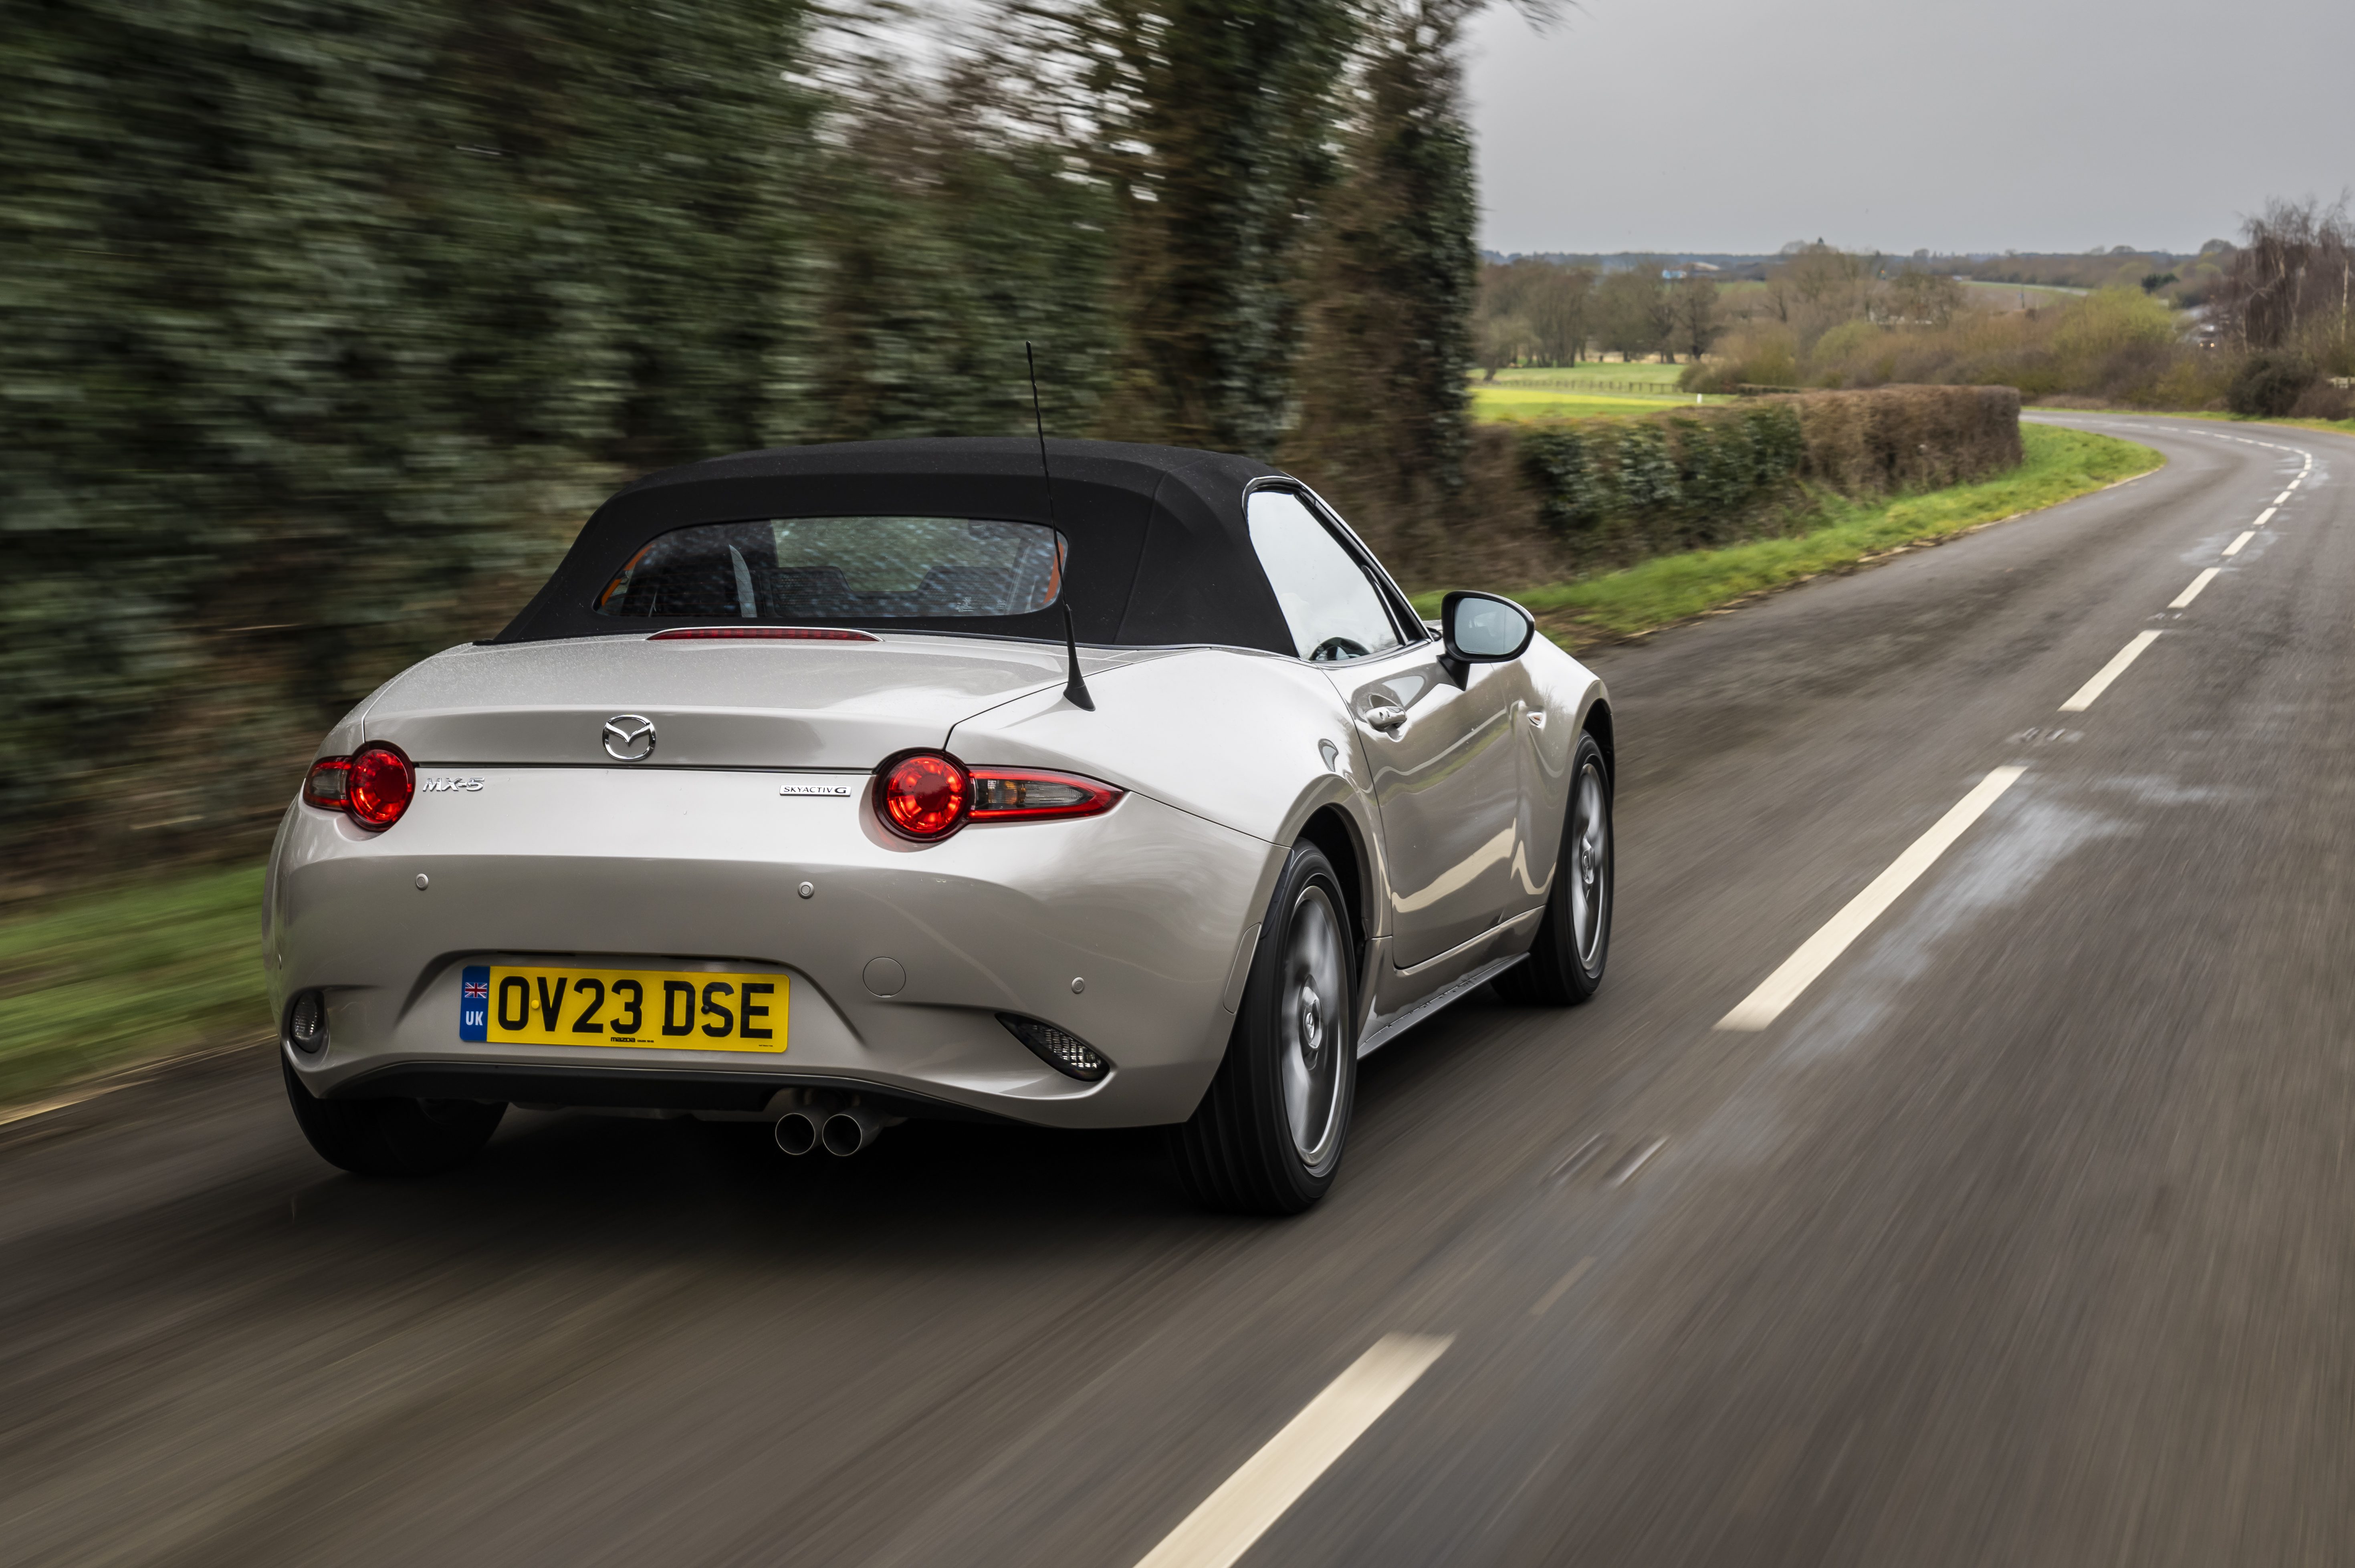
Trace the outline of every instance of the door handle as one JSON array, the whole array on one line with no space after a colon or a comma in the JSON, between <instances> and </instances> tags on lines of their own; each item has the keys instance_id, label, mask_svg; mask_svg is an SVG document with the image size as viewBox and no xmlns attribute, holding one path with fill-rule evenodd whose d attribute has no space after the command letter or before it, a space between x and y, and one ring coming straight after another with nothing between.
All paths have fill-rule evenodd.
<instances>
[{"instance_id":1,"label":"door handle","mask_svg":"<svg viewBox=\"0 0 2355 1568\"><path fill-rule=\"evenodd\" d=\"M1361 715L1364 722L1370 727L1387 734L1393 734L1406 724L1410 715L1404 707L1386 704L1370 706Z\"/></svg>"}]
</instances>

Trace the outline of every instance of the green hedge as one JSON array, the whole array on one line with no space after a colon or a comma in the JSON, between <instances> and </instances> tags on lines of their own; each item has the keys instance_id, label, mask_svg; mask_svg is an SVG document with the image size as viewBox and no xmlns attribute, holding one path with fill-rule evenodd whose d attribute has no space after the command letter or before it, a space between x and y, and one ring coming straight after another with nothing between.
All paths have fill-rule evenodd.
<instances>
[{"instance_id":1,"label":"green hedge","mask_svg":"<svg viewBox=\"0 0 2355 1568\"><path fill-rule=\"evenodd\" d=\"M1522 479L1537 493L1539 519L1565 546L1600 548L1614 556L1707 546L1777 530L1808 484L1853 499L1963 482L2009 470L2020 462L2017 394L2005 387L1889 387L1762 398L1732 407L1682 409L1633 418L1596 418L1524 427L1518 448Z\"/></svg>"},{"instance_id":2,"label":"green hedge","mask_svg":"<svg viewBox=\"0 0 2355 1568\"><path fill-rule=\"evenodd\" d=\"M1540 516L1549 526L1566 535L1599 529L1612 521L1645 514L1670 514L1697 523L1734 516L1785 493L1804 469L1806 448L1798 408L1789 402L1775 402L1636 419L1595 419L1530 429L1521 439L1521 454L1529 480L1540 494Z\"/></svg>"}]
</instances>

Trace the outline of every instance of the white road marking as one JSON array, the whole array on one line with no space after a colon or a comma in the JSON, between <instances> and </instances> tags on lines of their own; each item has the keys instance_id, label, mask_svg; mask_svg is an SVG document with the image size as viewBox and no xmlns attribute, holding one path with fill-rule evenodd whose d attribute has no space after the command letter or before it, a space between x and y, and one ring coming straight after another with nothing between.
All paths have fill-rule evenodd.
<instances>
[{"instance_id":1,"label":"white road marking","mask_svg":"<svg viewBox=\"0 0 2355 1568\"><path fill-rule=\"evenodd\" d=\"M1624 1185L1629 1181L1664 1148L1667 1140L1664 1137L1653 1139L1623 1159L1606 1177L1607 1184L1614 1187Z\"/></svg>"},{"instance_id":2,"label":"white road marking","mask_svg":"<svg viewBox=\"0 0 2355 1568\"><path fill-rule=\"evenodd\" d=\"M1801 946L1791 957L1718 1022L1717 1029L1751 1032L1765 1029L1954 842L2027 770L2020 766L1997 767ZM2122 671L2124 662L2114 659L2113 665Z\"/></svg>"},{"instance_id":3,"label":"white road marking","mask_svg":"<svg viewBox=\"0 0 2355 1568\"><path fill-rule=\"evenodd\" d=\"M2158 630L2145 630L2137 634L2118 653L2061 705L2059 712L2082 712L2089 709L2094 703L2161 634Z\"/></svg>"},{"instance_id":4,"label":"white road marking","mask_svg":"<svg viewBox=\"0 0 2355 1568\"><path fill-rule=\"evenodd\" d=\"M2259 527L2264 526L2277 512L2278 506L2270 506L2256 518L2253 526Z\"/></svg>"},{"instance_id":5,"label":"white road marking","mask_svg":"<svg viewBox=\"0 0 2355 1568\"><path fill-rule=\"evenodd\" d=\"M1572 1287L1596 1260L1592 1255L1582 1258L1575 1265L1529 1309L1529 1317L1535 1318L1541 1316Z\"/></svg>"},{"instance_id":6,"label":"white road marking","mask_svg":"<svg viewBox=\"0 0 2355 1568\"><path fill-rule=\"evenodd\" d=\"M2285 494L2288 491L2295 490L2302 483L2304 475L2302 471L2300 476L2290 481L2286 488Z\"/></svg>"},{"instance_id":7,"label":"white road marking","mask_svg":"<svg viewBox=\"0 0 2355 1568\"><path fill-rule=\"evenodd\" d=\"M2236 556L2254 536L2254 530L2242 533L2221 552L2226 557Z\"/></svg>"},{"instance_id":8,"label":"white road marking","mask_svg":"<svg viewBox=\"0 0 2355 1568\"><path fill-rule=\"evenodd\" d=\"M2275 497L2273 505L2275 509L2285 503L2291 498L2291 489L2286 488Z\"/></svg>"},{"instance_id":9,"label":"white road marking","mask_svg":"<svg viewBox=\"0 0 2355 1568\"><path fill-rule=\"evenodd\" d=\"M1592 1160L1599 1151L1604 1140L1604 1135L1598 1133L1589 1137L1550 1172L1550 1179L1558 1181L1565 1179Z\"/></svg>"},{"instance_id":10,"label":"white road marking","mask_svg":"<svg viewBox=\"0 0 2355 1568\"><path fill-rule=\"evenodd\" d=\"M1392 1334L1384 1337L1345 1371L1137 1563L1137 1568L1230 1568L1446 1350L1454 1337Z\"/></svg>"},{"instance_id":11,"label":"white road marking","mask_svg":"<svg viewBox=\"0 0 2355 1568\"><path fill-rule=\"evenodd\" d=\"M2221 568L2211 567L2201 571L2181 593L2166 607L2170 609L2179 609L2188 607L2220 573Z\"/></svg>"}]
</instances>

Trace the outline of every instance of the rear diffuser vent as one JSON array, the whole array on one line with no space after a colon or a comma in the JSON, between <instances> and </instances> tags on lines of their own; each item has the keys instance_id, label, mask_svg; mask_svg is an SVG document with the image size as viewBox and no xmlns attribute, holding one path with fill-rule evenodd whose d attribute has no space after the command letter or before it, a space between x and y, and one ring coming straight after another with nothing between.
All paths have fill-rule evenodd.
<instances>
[{"instance_id":1,"label":"rear diffuser vent","mask_svg":"<svg viewBox=\"0 0 2355 1568\"><path fill-rule=\"evenodd\" d=\"M1057 1071L1083 1082L1095 1082L1104 1078L1113 1065L1097 1050L1071 1033L1048 1023L1008 1013L998 1013L998 1020L1025 1045Z\"/></svg>"}]
</instances>

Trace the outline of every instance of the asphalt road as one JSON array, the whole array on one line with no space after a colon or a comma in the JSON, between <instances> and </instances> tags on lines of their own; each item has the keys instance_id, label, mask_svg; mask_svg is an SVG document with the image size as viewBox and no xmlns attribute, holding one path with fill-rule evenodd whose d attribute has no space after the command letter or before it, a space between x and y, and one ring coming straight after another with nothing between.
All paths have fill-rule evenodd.
<instances>
[{"instance_id":1,"label":"asphalt road","mask_svg":"<svg viewBox=\"0 0 2355 1568\"><path fill-rule=\"evenodd\" d=\"M11 1563L1136 1564L1385 1335L1445 1336L1445 1347L1259 1536L1246 1564L2276 1564L2355 1561L2355 443L2323 434L2085 415L2162 448L2170 465L2129 484L1597 657L1621 706L1620 902L1610 980L1593 1006L1557 1014L1476 999L1369 1060L1344 1179L1323 1208L1289 1224L1200 1217L1165 1183L1152 1139L911 1124L856 1160L787 1161L694 1124L514 1114L483 1161L458 1178L404 1186L340 1177L301 1145L264 1058L223 1063L0 1131L0 1562ZM1962 799L2004 766L2025 770L1796 1000L1758 1031L1713 1026ZM2163 633L2086 711L2056 710L2141 630ZM2238 555L2222 554L2300 469L2307 480ZM2188 608L2165 609L2208 567L2222 568Z\"/></svg>"}]
</instances>

